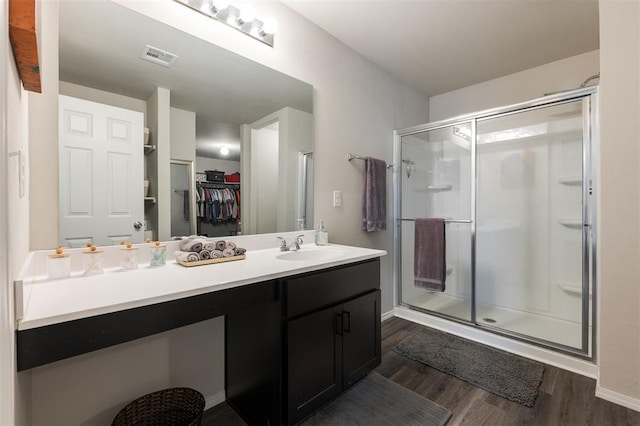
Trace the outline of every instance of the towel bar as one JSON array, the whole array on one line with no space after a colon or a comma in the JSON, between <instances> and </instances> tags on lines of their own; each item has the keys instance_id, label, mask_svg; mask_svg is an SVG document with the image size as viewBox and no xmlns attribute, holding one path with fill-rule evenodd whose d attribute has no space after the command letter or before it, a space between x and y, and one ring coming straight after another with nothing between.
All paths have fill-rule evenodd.
<instances>
[{"instance_id":1,"label":"towel bar","mask_svg":"<svg viewBox=\"0 0 640 426\"><path fill-rule=\"evenodd\" d=\"M348 161L352 161L353 159L364 160L367 158L357 155L352 154L348 154ZM393 164L385 163L387 168L387 169L395 167L394 166Z\"/></svg>"},{"instance_id":2,"label":"towel bar","mask_svg":"<svg viewBox=\"0 0 640 426\"><path fill-rule=\"evenodd\" d=\"M444 221L446 223L472 223L472 220L456 219L449 219L445 218ZM399 219L402 221L415 221L415 219Z\"/></svg>"}]
</instances>

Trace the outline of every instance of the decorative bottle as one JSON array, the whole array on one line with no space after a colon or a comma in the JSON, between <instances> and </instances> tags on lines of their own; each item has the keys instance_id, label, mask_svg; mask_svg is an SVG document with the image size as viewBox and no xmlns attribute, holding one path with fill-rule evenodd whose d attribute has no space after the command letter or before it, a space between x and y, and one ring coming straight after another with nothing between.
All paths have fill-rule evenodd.
<instances>
[{"instance_id":1,"label":"decorative bottle","mask_svg":"<svg viewBox=\"0 0 640 426\"><path fill-rule=\"evenodd\" d=\"M328 244L328 232L324 226L324 224L322 220L321 223L320 227L317 231L316 229L315 240L315 244L319 246L323 246Z\"/></svg>"}]
</instances>

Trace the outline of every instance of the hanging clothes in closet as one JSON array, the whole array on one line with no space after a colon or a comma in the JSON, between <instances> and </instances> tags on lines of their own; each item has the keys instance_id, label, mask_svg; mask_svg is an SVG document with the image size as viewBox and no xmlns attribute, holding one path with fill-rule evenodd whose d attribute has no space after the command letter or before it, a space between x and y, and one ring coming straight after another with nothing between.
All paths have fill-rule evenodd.
<instances>
[{"instance_id":1,"label":"hanging clothes in closet","mask_svg":"<svg viewBox=\"0 0 640 426\"><path fill-rule=\"evenodd\" d=\"M199 184L196 191L197 215L200 220L213 223L232 222L237 220L240 216L240 188L214 187L208 187L203 184Z\"/></svg>"}]
</instances>

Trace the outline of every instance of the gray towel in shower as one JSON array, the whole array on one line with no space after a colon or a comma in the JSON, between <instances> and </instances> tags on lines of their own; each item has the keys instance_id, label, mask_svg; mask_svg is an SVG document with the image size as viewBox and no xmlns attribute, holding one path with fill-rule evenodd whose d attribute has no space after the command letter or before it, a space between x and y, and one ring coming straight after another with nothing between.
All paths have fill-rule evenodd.
<instances>
[{"instance_id":1,"label":"gray towel in shower","mask_svg":"<svg viewBox=\"0 0 640 426\"><path fill-rule=\"evenodd\" d=\"M445 292L446 266L445 222L443 218L427 218L425 219L415 219L414 256L414 286L429 290Z\"/></svg>"},{"instance_id":2,"label":"gray towel in shower","mask_svg":"<svg viewBox=\"0 0 640 426\"><path fill-rule=\"evenodd\" d=\"M386 178L387 170L385 161L369 157L365 158L365 182L362 207L362 229L367 232L371 232L386 229Z\"/></svg>"}]
</instances>

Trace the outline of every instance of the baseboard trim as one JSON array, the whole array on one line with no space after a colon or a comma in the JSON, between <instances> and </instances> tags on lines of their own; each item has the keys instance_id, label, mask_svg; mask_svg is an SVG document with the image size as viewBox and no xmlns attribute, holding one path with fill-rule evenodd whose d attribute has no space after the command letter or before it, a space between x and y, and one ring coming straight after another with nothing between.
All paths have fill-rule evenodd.
<instances>
[{"instance_id":1,"label":"baseboard trim","mask_svg":"<svg viewBox=\"0 0 640 426\"><path fill-rule=\"evenodd\" d=\"M381 317L381 321L383 322L395 316L394 309L391 310L382 314Z\"/></svg>"},{"instance_id":2,"label":"baseboard trim","mask_svg":"<svg viewBox=\"0 0 640 426\"><path fill-rule=\"evenodd\" d=\"M397 307L393 309L395 316L420 324L443 331L487 345L528 358L595 379L598 379L598 366L593 363L543 348L491 333L472 327L412 310L402 307Z\"/></svg>"},{"instance_id":3,"label":"baseboard trim","mask_svg":"<svg viewBox=\"0 0 640 426\"><path fill-rule=\"evenodd\" d=\"M623 406L632 410L640 412L640 399L633 398L623 394L604 388L597 384L595 392L596 397L606 400L615 404Z\"/></svg>"},{"instance_id":4,"label":"baseboard trim","mask_svg":"<svg viewBox=\"0 0 640 426\"><path fill-rule=\"evenodd\" d=\"M212 395L205 397L205 410L207 410L225 401L226 399L226 394L224 390Z\"/></svg>"}]
</instances>

